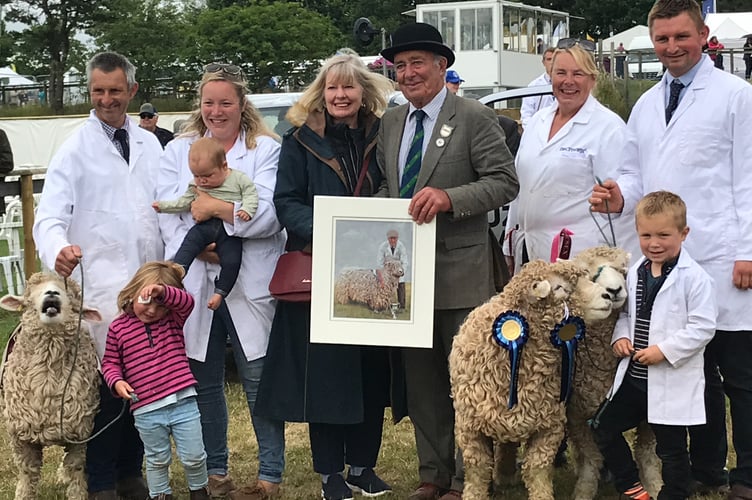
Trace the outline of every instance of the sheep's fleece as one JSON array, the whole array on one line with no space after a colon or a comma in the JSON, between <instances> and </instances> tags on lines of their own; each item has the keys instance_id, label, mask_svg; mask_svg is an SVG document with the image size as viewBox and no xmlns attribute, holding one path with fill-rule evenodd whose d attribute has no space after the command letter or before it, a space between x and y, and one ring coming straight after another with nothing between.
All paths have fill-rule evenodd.
<instances>
[{"instance_id":1,"label":"sheep's fleece","mask_svg":"<svg viewBox=\"0 0 752 500\"><path fill-rule=\"evenodd\" d=\"M76 283L51 274L37 273L29 278L23 297L7 296L0 299L0 306L6 309L23 311L20 327L16 329L13 348L4 365L2 383L2 410L5 423L12 445L19 476L15 496L17 500L35 499L41 470L43 446L64 445L65 453L60 473L67 486L67 499L85 500L88 496L84 470L86 445L69 443L87 439L93 430L94 417L98 408L100 379L95 348L85 322L78 328L81 309L81 291ZM89 320L102 320L98 312L84 308L83 317ZM63 415L61 429L61 406Z\"/></svg>"},{"instance_id":2,"label":"sheep's fleece","mask_svg":"<svg viewBox=\"0 0 752 500\"><path fill-rule=\"evenodd\" d=\"M612 305L608 294L603 287L587 279L585 270L576 263L565 261L553 263L534 261L524 266L512 279L502 292L471 312L455 337L450 357L450 374L456 415L455 432L458 446L462 449L465 467L465 483L463 498L472 500L489 497L494 458L492 442L523 442L525 446L522 475L530 500L553 500L552 463L565 430L565 405L559 401L561 352L550 343L550 331L564 318L565 304L570 313L588 321L605 318L610 314ZM491 336L492 325L499 314L511 310L522 314L529 324L529 337L521 356L518 378L518 404L511 409L507 409L510 380L509 352L498 346Z\"/></svg>"}]
</instances>

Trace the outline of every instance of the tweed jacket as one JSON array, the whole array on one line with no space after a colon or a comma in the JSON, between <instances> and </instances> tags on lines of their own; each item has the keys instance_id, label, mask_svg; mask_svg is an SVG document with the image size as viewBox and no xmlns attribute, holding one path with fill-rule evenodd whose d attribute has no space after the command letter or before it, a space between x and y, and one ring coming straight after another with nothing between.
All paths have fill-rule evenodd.
<instances>
[{"instance_id":1,"label":"tweed jacket","mask_svg":"<svg viewBox=\"0 0 752 500\"><path fill-rule=\"evenodd\" d=\"M515 199L519 187L512 157L505 143L505 137L494 112L476 101L459 97L449 91L443 104L423 158L414 193L427 186L445 190L451 201L452 211L438 214L436 220L437 228L434 309L475 308L495 293L493 278L491 236L488 229L488 211L506 204ZM409 103L387 111L383 116L377 148L377 160L384 176L378 196L399 197L399 150L409 108Z\"/></svg>"}]
</instances>

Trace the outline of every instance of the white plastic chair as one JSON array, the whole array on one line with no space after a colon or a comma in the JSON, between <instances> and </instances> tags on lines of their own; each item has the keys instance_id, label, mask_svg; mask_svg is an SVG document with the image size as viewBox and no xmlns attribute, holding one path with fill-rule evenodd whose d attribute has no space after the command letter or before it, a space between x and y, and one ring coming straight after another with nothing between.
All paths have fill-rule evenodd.
<instances>
[{"instance_id":1,"label":"white plastic chair","mask_svg":"<svg viewBox=\"0 0 752 500\"><path fill-rule=\"evenodd\" d=\"M7 290L9 294L19 295L23 293L25 286L23 267L24 256L21 246L21 238L19 233L23 226L22 217L22 205L20 199L14 199L6 205L6 213L4 214L0 223L0 240L6 240L8 247L8 256L0 256L0 265L2 268Z\"/></svg>"}]
</instances>

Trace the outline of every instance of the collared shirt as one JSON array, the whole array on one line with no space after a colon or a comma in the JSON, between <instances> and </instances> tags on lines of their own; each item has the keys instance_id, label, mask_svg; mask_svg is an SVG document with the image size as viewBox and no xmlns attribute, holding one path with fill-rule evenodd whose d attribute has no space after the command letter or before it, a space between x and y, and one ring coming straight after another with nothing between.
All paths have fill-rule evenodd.
<instances>
[{"instance_id":1,"label":"collared shirt","mask_svg":"<svg viewBox=\"0 0 752 500\"><path fill-rule=\"evenodd\" d=\"M122 156L123 154L121 143L114 138L115 132L118 128L111 126L103 121L97 117L101 125L103 130L113 144ZM126 130L128 133L129 138L130 134L129 125L130 119L125 115L124 123L121 128Z\"/></svg>"},{"instance_id":2,"label":"collared shirt","mask_svg":"<svg viewBox=\"0 0 752 500\"><path fill-rule=\"evenodd\" d=\"M422 155L424 157L440 112L446 98L448 92L446 87L442 87L438 94L427 104L422 109L426 114L423 120L424 137L422 147ZM409 149L415 132L416 124L414 113L417 109L411 102L410 104L401 142L398 165L400 179L402 176Z\"/></svg>"},{"instance_id":3,"label":"collared shirt","mask_svg":"<svg viewBox=\"0 0 752 500\"><path fill-rule=\"evenodd\" d=\"M667 71L664 76L665 80L664 107L668 106L670 94L670 85L674 80L678 79L684 86L680 92L679 97L679 104L695 77L701 65L702 58L688 71L683 75L679 77L675 77Z\"/></svg>"}]
</instances>

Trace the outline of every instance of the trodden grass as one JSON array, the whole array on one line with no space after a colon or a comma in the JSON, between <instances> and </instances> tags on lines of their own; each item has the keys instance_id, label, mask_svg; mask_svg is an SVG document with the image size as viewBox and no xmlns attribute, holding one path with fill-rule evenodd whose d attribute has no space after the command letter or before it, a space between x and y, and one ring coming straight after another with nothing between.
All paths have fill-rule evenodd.
<instances>
[{"instance_id":1,"label":"trodden grass","mask_svg":"<svg viewBox=\"0 0 752 500\"><path fill-rule=\"evenodd\" d=\"M418 469L412 425L407 419L396 425L392 424L389 409L385 413L383 442L377 466L377 473L393 486L391 498L405 499L418 484ZM226 388L230 418L229 440L231 473L238 486L255 481L257 470L257 447L243 391L239 383L231 379ZM286 427L286 465L282 493L282 500L311 499L321 498L319 476L313 472L306 424L288 423ZM46 451L39 496L41 500L61 500L65 498L63 486L56 483L56 471L62 455L61 447L52 447ZM16 471L4 429L0 429L0 500L8 500L14 497ZM569 465L555 471L555 490L557 499L570 499L576 477L573 468ZM188 499L187 488L179 461L175 456L172 467L172 482L176 499ZM0 345L4 346L7 338L17 321L17 315L0 309ZM524 487L519 484L495 495L494 500L522 500L527 498ZM616 500L618 496L611 485L603 485L597 495L597 500ZM703 496L693 500L722 500L722 496ZM730 460L730 466L734 461L733 455Z\"/></svg>"}]
</instances>

